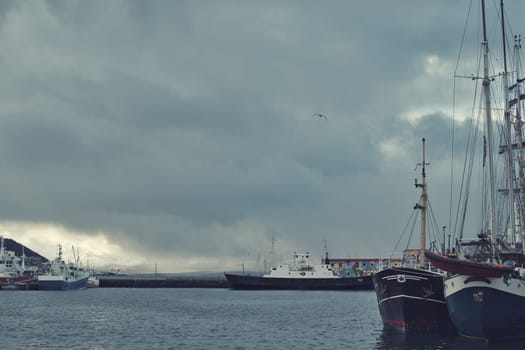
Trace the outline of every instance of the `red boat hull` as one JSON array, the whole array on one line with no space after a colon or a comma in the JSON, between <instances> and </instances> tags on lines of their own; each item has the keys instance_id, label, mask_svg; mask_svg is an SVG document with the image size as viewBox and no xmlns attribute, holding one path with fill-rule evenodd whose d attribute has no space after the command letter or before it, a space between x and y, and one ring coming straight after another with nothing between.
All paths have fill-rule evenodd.
<instances>
[{"instance_id":1,"label":"red boat hull","mask_svg":"<svg viewBox=\"0 0 525 350\"><path fill-rule=\"evenodd\" d=\"M5 285L7 285L17 283L21 283L28 282L33 280L33 275L21 275L23 276L11 277L0 277L0 286Z\"/></svg>"},{"instance_id":2,"label":"red boat hull","mask_svg":"<svg viewBox=\"0 0 525 350\"><path fill-rule=\"evenodd\" d=\"M499 264L495 264L483 263L449 257L426 250L425 253L425 257L436 267L444 271L446 271L452 274L456 274L483 277L499 277L513 272L514 268Z\"/></svg>"}]
</instances>

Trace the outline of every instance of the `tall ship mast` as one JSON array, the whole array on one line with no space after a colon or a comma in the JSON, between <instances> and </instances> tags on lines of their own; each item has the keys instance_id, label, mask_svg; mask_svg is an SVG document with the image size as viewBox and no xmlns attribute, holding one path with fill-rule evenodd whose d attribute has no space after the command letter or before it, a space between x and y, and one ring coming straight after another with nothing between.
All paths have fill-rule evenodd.
<instances>
[{"instance_id":1,"label":"tall ship mast","mask_svg":"<svg viewBox=\"0 0 525 350\"><path fill-rule=\"evenodd\" d=\"M428 198L426 182L426 172L425 167L428 163L425 163L425 138L422 138L422 163L418 164L422 167L421 179L422 179L421 183L417 183L417 178L415 184L416 188L421 188L422 191L420 203L416 204L415 208L420 209L421 213L421 218L420 241L420 255L419 253L420 261L420 267L425 269L425 257L424 253L426 248L426 226L427 204L427 198Z\"/></svg>"},{"instance_id":2,"label":"tall ship mast","mask_svg":"<svg viewBox=\"0 0 525 350\"><path fill-rule=\"evenodd\" d=\"M486 176L489 184L485 189L488 200L488 211L482 211L481 229L476 239L468 240L463 238L463 222L457 246L458 256L454 258L430 251L426 251L427 258L436 266L448 272L449 276L444 281L444 294L450 318L458 333L466 337L487 340L525 338L525 287L525 275L523 247L524 203L524 169L521 106L521 86L525 79L520 77L521 72L519 60L520 39L516 36L514 42L514 69L508 69L505 29L505 12L502 0L500 6L503 49L503 72L497 75L490 73L485 1L481 0L483 68L482 83L484 119L484 135L487 141L487 150L483 149L483 157L487 156ZM491 83L500 76L502 80L503 114L500 120L493 120L493 113ZM494 157L496 153L493 127L500 126L502 139L497 153L503 158L502 166L497 167ZM504 177L497 183L496 173L504 173ZM512 78L513 84L508 86Z\"/></svg>"}]
</instances>

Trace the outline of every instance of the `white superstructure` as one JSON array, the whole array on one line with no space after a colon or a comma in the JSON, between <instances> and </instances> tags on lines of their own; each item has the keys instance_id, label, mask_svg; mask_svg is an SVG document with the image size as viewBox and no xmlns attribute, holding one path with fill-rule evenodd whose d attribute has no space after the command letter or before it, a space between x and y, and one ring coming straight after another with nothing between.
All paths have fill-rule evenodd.
<instances>
[{"instance_id":1,"label":"white superstructure","mask_svg":"<svg viewBox=\"0 0 525 350\"><path fill-rule=\"evenodd\" d=\"M340 278L340 276L335 275L329 264L325 264L313 265L309 263L310 253L308 252L298 251L293 253L293 263L280 265L273 267L272 268L269 274L262 275L265 278L306 278L310 279L315 278Z\"/></svg>"}]
</instances>

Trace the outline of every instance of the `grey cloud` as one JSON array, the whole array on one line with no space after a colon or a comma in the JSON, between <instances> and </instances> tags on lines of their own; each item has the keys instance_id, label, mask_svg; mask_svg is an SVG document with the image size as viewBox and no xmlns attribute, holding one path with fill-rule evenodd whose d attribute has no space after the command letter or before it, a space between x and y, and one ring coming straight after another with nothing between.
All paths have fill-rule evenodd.
<instances>
[{"instance_id":1,"label":"grey cloud","mask_svg":"<svg viewBox=\"0 0 525 350\"><path fill-rule=\"evenodd\" d=\"M412 82L426 76L423 58L435 54L453 68L466 5L451 1L441 2L421 1L362 3L335 1L327 5L312 1L296 2L180 1L96 1L84 2L50 1L34 6L19 2L0 10L3 18L11 19L1 25L0 44L6 48L0 57L0 93L6 99L0 117L1 213L5 219L57 222L73 229L108 232L115 241L146 253L176 253L185 256L241 256L249 244L231 241L244 234L248 241L268 240L268 232L280 232L281 240L308 247L321 247L323 238L334 239L334 254L376 255L385 253L396 240L417 194L413 187L413 168L419 160L420 137L428 138L428 155L436 165L446 162L450 148L450 116L419 107L440 105L446 111L451 102L444 100L450 82L439 77L414 88ZM408 158L393 162L385 158L379 146L390 139L399 139ZM425 110L416 123L408 123L400 116L412 110ZM461 141L467 126L458 122L456 134ZM447 186L447 178L432 179L439 186ZM312 118L314 112L328 115L327 120ZM438 197L436 207L448 200Z\"/></svg>"}]
</instances>

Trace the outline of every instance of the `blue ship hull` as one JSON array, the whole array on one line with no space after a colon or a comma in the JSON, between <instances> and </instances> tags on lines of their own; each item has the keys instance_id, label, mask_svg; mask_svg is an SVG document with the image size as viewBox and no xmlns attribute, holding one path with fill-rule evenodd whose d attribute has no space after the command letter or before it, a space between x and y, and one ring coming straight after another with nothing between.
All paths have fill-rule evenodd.
<instances>
[{"instance_id":1,"label":"blue ship hull","mask_svg":"<svg viewBox=\"0 0 525 350\"><path fill-rule=\"evenodd\" d=\"M508 277L496 278L484 278L465 276L457 276L445 281L445 293L449 315L452 322L460 335L470 338L485 340L497 340L525 338L525 284L523 280Z\"/></svg>"},{"instance_id":2,"label":"blue ship hull","mask_svg":"<svg viewBox=\"0 0 525 350\"><path fill-rule=\"evenodd\" d=\"M38 290L73 290L86 288L87 284L88 277L74 281L66 281L60 280L46 281L38 280Z\"/></svg>"}]
</instances>

